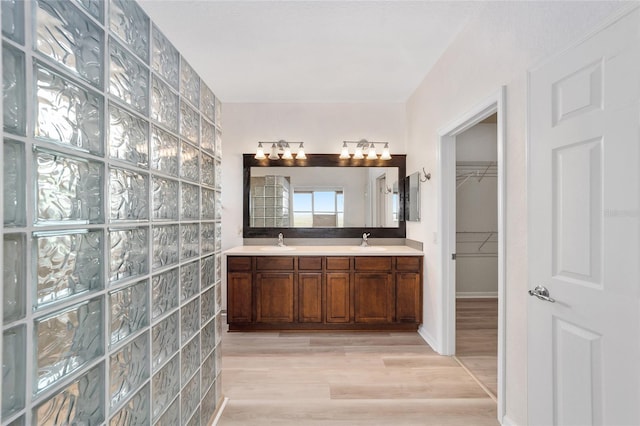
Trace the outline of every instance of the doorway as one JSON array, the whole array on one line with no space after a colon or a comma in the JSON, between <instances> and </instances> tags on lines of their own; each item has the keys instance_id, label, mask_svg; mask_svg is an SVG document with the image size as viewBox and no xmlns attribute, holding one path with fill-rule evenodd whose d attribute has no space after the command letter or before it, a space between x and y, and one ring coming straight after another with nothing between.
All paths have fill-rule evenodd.
<instances>
[{"instance_id":1,"label":"doorway","mask_svg":"<svg viewBox=\"0 0 640 426\"><path fill-rule=\"evenodd\" d=\"M438 151L441 176L438 191L439 210L438 221L438 234L440 238L439 269L441 286L439 290L442 309L439 320L441 341L438 350L441 354L456 355L456 263L457 229L456 225L457 195L456 139L463 133L494 114L496 115L496 160L495 169L497 185L497 215L495 245L498 267L497 276L497 379L496 394L499 421L505 416L504 404L505 386L504 367L505 363L504 348L505 326L504 322L505 300L504 268L505 262L505 177L504 168L505 146L505 86L439 131Z\"/></svg>"}]
</instances>

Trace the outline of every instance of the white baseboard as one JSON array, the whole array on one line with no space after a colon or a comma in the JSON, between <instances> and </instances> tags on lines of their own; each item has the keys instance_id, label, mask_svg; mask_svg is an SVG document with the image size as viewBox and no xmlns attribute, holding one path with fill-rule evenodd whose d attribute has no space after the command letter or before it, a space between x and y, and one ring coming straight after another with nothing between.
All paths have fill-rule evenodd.
<instances>
[{"instance_id":1,"label":"white baseboard","mask_svg":"<svg viewBox=\"0 0 640 426\"><path fill-rule=\"evenodd\" d=\"M437 340L427 332L423 324L421 325L420 325L418 329L418 333L423 340L435 351L439 353L441 353L437 344Z\"/></svg>"},{"instance_id":2,"label":"white baseboard","mask_svg":"<svg viewBox=\"0 0 640 426\"><path fill-rule=\"evenodd\" d=\"M456 298L462 299L467 298L498 298L498 292L496 291L492 291L490 292L457 292L456 294Z\"/></svg>"},{"instance_id":3,"label":"white baseboard","mask_svg":"<svg viewBox=\"0 0 640 426\"><path fill-rule=\"evenodd\" d=\"M519 426L514 422L509 418L509 417L505 415L502 419L501 425L504 426Z\"/></svg>"}]
</instances>

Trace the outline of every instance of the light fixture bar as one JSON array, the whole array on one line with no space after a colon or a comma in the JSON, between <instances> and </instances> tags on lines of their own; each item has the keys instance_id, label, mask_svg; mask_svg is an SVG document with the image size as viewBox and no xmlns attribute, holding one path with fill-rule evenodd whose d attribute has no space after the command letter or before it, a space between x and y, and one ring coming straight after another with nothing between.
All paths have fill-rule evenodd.
<instances>
[{"instance_id":1,"label":"light fixture bar","mask_svg":"<svg viewBox=\"0 0 640 426\"><path fill-rule=\"evenodd\" d=\"M281 159L286 160L293 160L291 159L303 160L307 158L304 149L303 142L289 142L282 140L275 142L270 142L262 141L258 142L258 146L254 158L260 160L268 159L271 160L277 160ZM265 155L263 144L271 144L271 149L268 156ZM298 148L294 158L290 144L297 144Z\"/></svg>"},{"instance_id":2,"label":"light fixture bar","mask_svg":"<svg viewBox=\"0 0 640 426\"><path fill-rule=\"evenodd\" d=\"M359 141L343 141L343 143L339 157L341 159L347 159L352 158L355 160L361 160L366 158L368 160L389 160L392 158L390 154L388 142L373 142L363 139ZM378 157L375 145L378 144L384 144L382 154ZM355 145L355 149L352 157L349 151L349 145Z\"/></svg>"}]
</instances>

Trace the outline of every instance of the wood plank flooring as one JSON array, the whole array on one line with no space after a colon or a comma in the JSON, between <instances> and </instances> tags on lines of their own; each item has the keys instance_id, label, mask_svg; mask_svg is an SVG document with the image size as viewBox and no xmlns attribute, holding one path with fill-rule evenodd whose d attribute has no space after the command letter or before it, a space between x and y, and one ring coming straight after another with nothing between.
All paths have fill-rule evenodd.
<instances>
[{"instance_id":1,"label":"wood plank flooring","mask_svg":"<svg viewBox=\"0 0 640 426\"><path fill-rule=\"evenodd\" d=\"M497 299L457 299L456 308L456 356L482 384L486 386L495 399L497 392L497 338L498 304Z\"/></svg>"},{"instance_id":2,"label":"wood plank flooring","mask_svg":"<svg viewBox=\"0 0 640 426\"><path fill-rule=\"evenodd\" d=\"M414 332L360 332L288 333L268 332L252 333L223 333L223 392L229 399L217 425L223 426L244 425L299 425L303 426L326 425L472 425L476 426L497 425L495 402L452 357L439 356Z\"/></svg>"}]
</instances>

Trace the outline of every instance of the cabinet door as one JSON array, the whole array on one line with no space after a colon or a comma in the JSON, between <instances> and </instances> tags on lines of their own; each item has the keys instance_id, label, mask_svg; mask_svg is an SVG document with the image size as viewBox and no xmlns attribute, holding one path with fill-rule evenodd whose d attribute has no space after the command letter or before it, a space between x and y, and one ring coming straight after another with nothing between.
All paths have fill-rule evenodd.
<instances>
[{"instance_id":1,"label":"cabinet door","mask_svg":"<svg viewBox=\"0 0 640 426\"><path fill-rule=\"evenodd\" d=\"M360 273L356 272L354 284L355 289L354 293L355 323L389 323L393 321L394 306L393 305L393 292L391 274L382 272Z\"/></svg>"},{"instance_id":2,"label":"cabinet door","mask_svg":"<svg viewBox=\"0 0 640 426\"><path fill-rule=\"evenodd\" d=\"M252 320L252 272L229 272L227 276L227 323L250 323Z\"/></svg>"},{"instance_id":3,"label":"cabinet door","mask_svg":"<svg viewBox=\"0 0 640 426\"><path fill-rule=\"evenodd\" d=\"M420 323L422 314L421 278L421 274L417 273L396 273L396 321L401 322Z\"/></svg>"},{"instance_id":4,"label":"cabinet door","mask_svg":"<svg viewBox=\"0 0 640 426\"><path fill-rule=\"evenodd\" d=\"M351 321L350 294L350 274L347 272L331 272L326 274L326 299L325 314L327 323L348 323Z\"/></svg>"},{"instance_id":5,"label":"cabinet door","mask_svg":"<svg viewBox=\"0 0 640 426\"><path fill-rule=\"evenodd\" d=\"M322 322L322 273L309 273L305 272L298 275L298 314L298 321L306 323L318 323Z\"/></svg>"},{"instance_id":6,"label":"cabinet door","mask_svg":"<svg viewBox=\"0 0 640 426\"><path fill-rule=\"evenodd\" d=\"M256 274L256 301L257 305L256 314L256 321L260 323L290 323L294 321L294 274L291 272L265 272Z\"/></svg>"}]
</instances>

